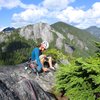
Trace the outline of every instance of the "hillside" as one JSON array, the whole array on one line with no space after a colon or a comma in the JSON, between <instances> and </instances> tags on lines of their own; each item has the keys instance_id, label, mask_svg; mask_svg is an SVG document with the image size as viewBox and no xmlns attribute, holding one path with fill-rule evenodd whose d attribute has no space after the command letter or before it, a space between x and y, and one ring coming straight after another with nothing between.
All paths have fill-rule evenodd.
<instances>
[{"instance_id":1,"label":"hillside","mask_svg":"<svg viewBox=\"0 0 100 100\"><path fill-rule=\"evenodd\" d=\"M85 31L74 27L65 23L61 22L57 22L57 23L50 25L46 23L37 23L33 25L29 25L13 30L10 32L3 32L5 31L0 32L0 64L18 64L22 62L25 62L31 54L32 49L44 40L47 40L50 44L50 48L54 48L59 50L63 52L64 54L68 56L81 57L87 57L94 54L94 53L97 49L95 46L94 41L98 41L100 40L93 36L89 33Z\"/></svg>"},{"instance_id":2,"label":"hillside","mask_svg":"<svg viewBox=\"0 0 100 100\"><path fill-rule=\"evenodd\" d=\"M95 36L99 38L100 38L100 28L99 28L95 26L92 26L86 29L85 30L89 32Z\"/></svg>"},{"instance_id":3,"label":"hillside","mask_svg":"<svg viewBox=\"0 0 100 100\"><path fill-rule=\"evenodd\" d=\"M51 25L54 29L62 34L63 34L64 37L66 37L65 42L67 44L75 49L74 55L77 56L77 55L80 56L88 56L92 54L93 54L93 53L96 49L95 44L94 46L94 41L99 41L99 39L94 37L95 36L93 36L88 32L77 28L62 22L58 22L56 23L52 25Z\"/></svg>"}]
</instances>

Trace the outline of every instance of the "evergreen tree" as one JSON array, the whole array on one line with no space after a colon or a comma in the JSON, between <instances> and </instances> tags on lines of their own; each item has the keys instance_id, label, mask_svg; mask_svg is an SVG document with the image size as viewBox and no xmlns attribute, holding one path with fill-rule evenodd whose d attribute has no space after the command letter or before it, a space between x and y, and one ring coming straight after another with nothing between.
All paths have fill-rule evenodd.
<instances>
[{"instance_id":1,"label":"evergreen tree","mask_svg":"<svg viewBox=\"0 0 100 100\"><path fill-rule=\"evenodd\" d=\"M100 53L100 43L96 43L98 47L98 52L96 52L97 56L88 58L87 59L79 58L75 60L70 64L68 65L61 65L56 74L56 87L57 91L65 93L63 94L67 96L68 96L70 100L100 100L100 55L99 57Z\"/></svg>"}]
</instances>

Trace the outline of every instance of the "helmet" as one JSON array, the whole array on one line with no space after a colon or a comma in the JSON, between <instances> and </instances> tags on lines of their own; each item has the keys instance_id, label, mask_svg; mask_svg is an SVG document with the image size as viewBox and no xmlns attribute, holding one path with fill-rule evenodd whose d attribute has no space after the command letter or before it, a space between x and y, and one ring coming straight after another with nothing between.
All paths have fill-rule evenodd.
<instances>
[{"instance_id":1,"label":"helmet","mask_svg":"<svg viewBox=\"0 0 100 100\"><path fill-rule=\"evenodd\" d=\"M40 44L46 49L48 49L49 45L50 44L46 41L44 41Z\"/></svg>"}]
</instances>

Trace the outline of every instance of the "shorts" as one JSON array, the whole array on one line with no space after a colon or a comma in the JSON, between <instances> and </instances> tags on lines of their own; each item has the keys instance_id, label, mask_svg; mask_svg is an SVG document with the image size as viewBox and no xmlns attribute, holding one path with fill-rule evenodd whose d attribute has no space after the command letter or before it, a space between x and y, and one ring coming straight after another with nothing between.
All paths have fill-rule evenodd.
<instances>
[{"instance_id":1,"label":"shorts","mask_svg":"<svg viewBox=\"0 0 100 100\"><path fill-rule=\"evenodd\" d=\"M50 56L40 55L39 57L41 61L43 59L48 62Z\"/></svg>"}]
</instances>

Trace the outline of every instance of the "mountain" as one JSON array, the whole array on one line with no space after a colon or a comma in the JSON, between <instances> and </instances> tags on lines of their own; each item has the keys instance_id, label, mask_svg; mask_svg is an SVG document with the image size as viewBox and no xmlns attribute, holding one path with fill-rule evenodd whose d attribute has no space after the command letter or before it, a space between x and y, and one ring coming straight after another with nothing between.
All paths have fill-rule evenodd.
<instances>
[{"instance_id":1,"label":"mountain","mask_svg":"<svg viewBox=\"0 0 100 100\"><path fill-rule=\"evenodd\" d=\"M2 32L10 32L16 29L13 27L8 27L4 29L3 28Z\"/></svg>"},{"instance_id":2,"label":"mountain","mask_svg":"<svg viewBox=\"0 0 100 100\"><path fill-rule=\"evenodd\" d=\"M100 38L100 28L99 28L95 26L92 26L86 29L86 31L87 31L94 35L95 36Z\"/></svg>"},{"instance_id":3,"label":"mountain","mask_svg":"<svg viewBox=\"0 0 100 100\"><path fill-rule=\"evenodd\" d=\"M67 24L62 22L58 22L51 25L50 25L46 23L37 23L33 25L28 25L14 30L8 34L6 33L8 32L0 32L0 63L3 64L15 64L23 62L31 55L31 52L33 48L44 40L47 40L50 44L50 48L54 48L58 49L64 53L65 55L77 57L87 57L94 54L95 51L97 51L97 49L95 46L94 40L95 41L100 41L99 39L93 36L88 32L84 30L82 30Z\"/></svg>"},{"instance_id":4,"label":"mountain","mask_svg":"<svg viewBox=\"0 0 100 100\"><path fill-rule=\"evenodd\" d=\"M88 32L84 30L79 29L68 24L62 22L58 22L56 23L52 25L51 25L56 31L60 33L65 37L64 41L65 45L64 43L65 48L67 44L68 47L72 47L70 48L74 51L73 54L75 56L88 56L92 54L93 54L93 53L96 49L94 42L95 41L99 41L99 39L93 36Z\"/></svg>"}]
</instances>

